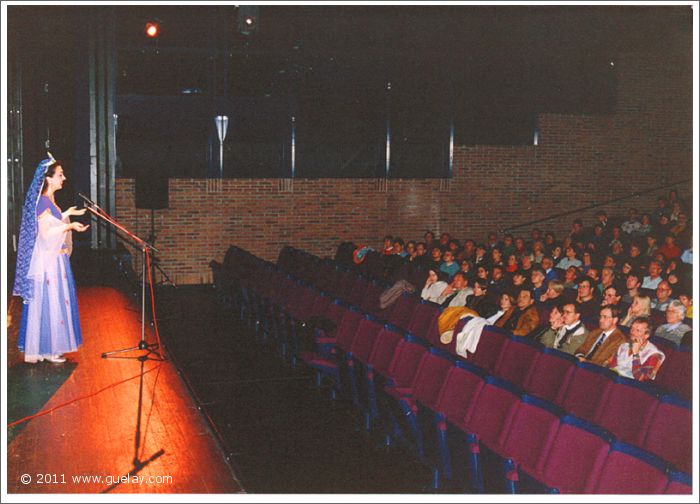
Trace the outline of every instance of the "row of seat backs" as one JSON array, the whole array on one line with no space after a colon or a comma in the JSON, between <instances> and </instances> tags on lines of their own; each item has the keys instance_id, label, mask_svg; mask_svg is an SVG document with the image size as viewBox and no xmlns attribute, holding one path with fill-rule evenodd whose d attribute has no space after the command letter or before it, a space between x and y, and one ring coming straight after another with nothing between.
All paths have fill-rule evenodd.
<instances>
[{"instance_id":1,"label":"row of seat backs","mask_svg":"<svg viewBox=\"0 0 700 504\"><path fill-rule=\"evenodd\" d=\"M602 367L580 362L551 348L534 354L530 366L521 366L516 360L537 347L521 337L510 336L493 370L492 379L547 402L562 410L591 422L611 432L618 440L644 448L666 459L680 469L689 473L692 456L691 445L687 440L692 439L692 412L689 404L671 395L662 395L641 383L618 376ZM340 325L337 344L343 351L368 364L377 372L389 376L394 386L411 389L414 399L433 409L444 407L448 418L455 420L455 393L459 404L467 387L450 388L446 380L450 369L459 374L459 369L467 370L477 377L483 378L489 372L473 364L457 360L451 355L401 331L368 315L363 316L358 310L348 310Z\"/></svg>"},{"instance_id":2,"label":"row of seat backs","mask_svg":"<svg viewBox=\"0 0 700 504\"><path fill-rule=\"evenodd\" d=\"M670 420L663 424L670 427L665 432L659 429L622 429L622 438L638 444L646 442L639 440L643 437L648 441L649 447L658 451L663 448L669 451L669 431L672 439L674 433L678 433L678 426L685 422L675 422L667 410L677 413L679 407L681 411L689 411L688 407L678 403L674 404L674 399L669 396L664 396L657 408L649 405L649 398L646 390L640 389L642 394L647 395L631 394L628 389L624 393L616 394L608 390L612 383L624 383L623 379L611 379L615 378L609 375L607 380L598 381L602 383L600 397L610 394L614 406L618 404L619 408L612 408L602 407L602 400L596 409L591 403L577 404L577 400L572 399L573 395L569 397L568 403L561 404L565 407L573 405L573 409L609 427L608 423L616 423L612 427L620 435L619 415L617 411L630 413L635 418L637 412L642 411L643 422L651 423L653 412L658 411L658 416ZM394 335L391 341L385 345L378 345L374 355L366 358L373 364L377 364L376 369L380 372L394 371L392 375L398 384L406 386L411 382L412 370L416 370L415 363L423 357L431 354L422 348L426 343L415 340L411 341L403 339L397 328L382 326L376 318L367 316L363 318L358 310L354 310L355 314L356 326L358 334L366 331L366 326L375 326L375 334L384 331ZM415 395L428 403L436 401L436 380L425 379L428 367L419 365L414 377L417 381ZM523 354L519 352L503 352L495 368L500 372L513 368L508 364L519 360L508 355ZM345 342L341 336L338 343L341 347L346 345L345 350L355 353L359 356L363 355L358 339L356 344L351 338ZM585 372L579 369L586 369L595 375L601 375L602 368L583 364L576 366L578 376ZM591 379L579 379L583 394L578 394L579 397L593 397L597 395L585 390L592 383ZM563 355L558 352L545 350L539 359L546 359L545 355L554 355L557 359L562 360ZM509 337L513 345L528 345L528 342L517 337ZM625 399L633 398L632 404L645 404L646 406L631 409L626 406ZM689 457L678 456L672 461L677 465L682 467ZM630 418L633 421L621 422L622 426L635 426L634 418ZM676 436L675 439L686 440L690 438L690 432L686 435ZM444 369L451 366L450 360L442 359ZM395 343L394 350L401 349L392 353L389 359L387 350L391 348ZM345 332L348 336L355 332L351 328ZM548 366L531 366L532 369L543 368ZM365 356L369 346L365 340ZM626 386L639 385L634 382L626 384ZM648 432L644 437L639 432ZM536 384L536 378L529 379ZM685 440L683 446L690 446ZM676 453L682 451L676 446ZM643 401L637 401L638 397L642 397ZM421 363L427 362L427 356ZM440 352L436 348L432 352ZM546 373L538 373L542 377ZM595 408L596 413L590 413ZM531 375L536 377L538 372ZM573 384L578 380L572 379ZM689 420L685 425L690 426Z\"/></svg>"},{"instance_id":3,"label":"row of seat backs","mask_svg":"<svg viewBox=\"0 0 700 504\"><path fill-rule=\"evenodd\" d=\"M388 322L418 337L422 338L432 345L455 354L455 340L449 346L440 343L437 328L437 320L441 312L441 308L433 303L422 301L415 295L404 294L392 305L382 311L379 307L380 286L353 275L354 282L348 298L350 305L358 306L361 310ZM678 394L683 399L690 400L692 396L692 354L687 348L678 346L666 340L653 337L652 341L664 351L666 358L654 383L646 386L659 388L664 391ZM483 334L476 354L469 356L471 361L492 373L504 342L509 333L493 328L487 328ZM288 278L284 279L280 288L280 280L266 279L255 273L253 277L259 282L275 291L271 294L282 298L286 295L293 300L302 302L305 298L294 291L296 284ZM510 368L513 373L523 372L522 363L528 363L528 358L515 359ZM284 275L268 263L260 260L265 266L265 273L272 275ZM244 264L246 273L250 274L255 269L243 261L237 261L238 264ZM294 311L297 320L304 320L304 310ZM535 351L523 349L524 355L531 356ZM507 377L517 383L520 376ZM285 292L286 288L291 285L292 293ZM284 304L284 299L277 299L278 302ZM308 286L307 291L313 287Z\"/></svg>"},{"instance_id":4,"label":"row of seat backs","mask_svg":"<svg viewBox=\"0 0 700 504\"><path fill-rule=\"evenodd\" d=\"M451 356L433 347L427 350L419 343L405 339L397 345L390 372L391 383L398 391L397 398L408 393L413 401L441 414L452 424L465 433L474 434L497 452L513 457L534 476L540 476L548 485L571 492L604 493L663 493L670 486L669 473L675 474L671 481L678 483L678 473L690 473L692 450L690 445L692 412L688 405L671 396L665 396L659 401L639 395L632 384L618 379L607 393L608 403L598 405L597 425L588 422L543 399L527 394L513 384L466 363L452 360ZM604 427L618 428L621 423L635 425L639 421L641 428L626 430L635 434L629 442L610 432ZM686 493L687 487L673 488L674 493ZM570 471L560 471L562 463L569 464ZM571 433L569 425L580 432ZM590 466L588 471L583 470L586 463Z\"/></svg>"}]
</instances>

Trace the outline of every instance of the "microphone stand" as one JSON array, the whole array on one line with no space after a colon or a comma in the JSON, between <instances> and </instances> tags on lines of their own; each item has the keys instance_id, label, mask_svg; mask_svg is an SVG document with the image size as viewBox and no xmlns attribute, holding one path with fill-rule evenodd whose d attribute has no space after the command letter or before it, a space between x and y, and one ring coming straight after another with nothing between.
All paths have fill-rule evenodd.
<instances>
[{"instance_id":1,"label":"microphone stand","mask_svg":"<svg viewBox=\"0 0 700 504\"><path fill-rule=\"evenodd\" d=\"M161 357L156 351L159 347L159 343L147 343L145 340L145 307L146 285L146 266L147 260L151 251L158 252L158 250L149 243L131 232L119 223L96 204L79 192L79 196L87 203L86 209L96 217L115 227L117 231L120 231L133 241L133 244L141 250L142 256L142 281L141 312L141 338L137 346L105 352L101 354L101 358L107 358L112 355L137 350L147 350L147 355L154 353Z\"/></svg>"}]
</instances>

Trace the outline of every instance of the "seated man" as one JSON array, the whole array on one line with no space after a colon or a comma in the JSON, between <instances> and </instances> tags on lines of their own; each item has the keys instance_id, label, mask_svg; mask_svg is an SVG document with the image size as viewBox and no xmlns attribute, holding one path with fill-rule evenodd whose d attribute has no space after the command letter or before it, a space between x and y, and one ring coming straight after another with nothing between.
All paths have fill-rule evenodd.
<instances>
[{"instance_id":1,"label":"seated man","mask_svg":"<svg viewBox=\"0 0 700 504\"><path fill-rule=\"evenodd\" d=\"M557 264L556 267L561 270L566 270L570 266L580 267L582 265L581 261L577 257L577 252L574 246L572 245L565 248L565 257L560 260Z\"/></svg>"},{"instance_id":2,"label":"seated man","mask_svg":"<svg viewBox=\"0 0 700 504\"><path fill-rule=\"evenodd\" d=\"M639 214L637 208L630 208L628 212L628 219L622 223L621 228L627 235L634 236L638 233L641 223L639 220Z\"/></svg>"},{"instance_id":3,"label":"seated man","mask_svg":"<svg viewBox=\"0 0 700 504\"><path fill-rule=\"evenodd\" d=\"M636 318L631 327L629 341L621 344L615 354L611 356L606 364L608 368L612 369L622 376L640 381L654 380L659 369L666 356L652 343L648 341L651 334L650 322L647 317Z\"/></svg>"},{"instance_id":4,"label":"seated man","mask_svg":"<svg viewBox=\"0 0 700 504\"><path fill-rule=\"evenodd\" d=\"M629 247L629 253L628 258L624 259L632 265L633 269L637 270L641 268L644 263L644 259L641 254L641 250L640 246L636 243L632 243Z\"/></svg>"},{"instance_id":5,"label":"seated man","mask_svg":"<svg viewBox=\"0 0 700 504\"><path fill-rule=\"evenodd\" d=\"M595 316L599 309L600 305L595 296L596 291L592 279L588 277L582 277L578 282L576 302L582 317L590 318Z\"/></svg>"},{"instance_id":6,"label":"seated man","mask_svg":"<svg viewBox=\"0 0 700 504\"><path fill-rule=\"evenodd\" d=\"M626 293L622 296L622 301L627 304L631 304L634 298L639 294L639 290L641 286L641 275L637 270L633 270L628 273L626 280Z\"/></svg>"},{"instance_id":7,"label":"seated man","mask_svg":"<svg viewBox=\"0 0 700 504\"><path fill-rule=\"evenodd\" d=\"M502 266L494 266L491 270L491 279L489 284L489 288L494 292L500 293L507 289L508 286L505 280Z\"/></svg>"},{"instance_id":8,"label":"seated man","mask_svg":"<svg viewBox=\"0 0 700 504\"><path fill-rule=\"evenodd\" d=\"M672 297L673 289L671 285L668 281L664 280L657 285L656 291L656 296L652 299L652 303L651 305L652 309L660 311L665 311L670 303L673 299Z\"/></svg>"},{"instance_id":9,"label":"seated man","mask_svg":"<svg viewBox=\"0 0 700 504\"><path fill-rule=\"evenodd\" d=\"M519 336L527 336L536 329L540 322L538 311L534 305L534 301L530 289L522 288L518 294L515 308L505 313L502 317L498 319L495 325L509 331L513 334Z\"/></svg>"},{"instance_id":10,"label":"seated man","mask_svg":"<svg viewBox=\"0 0 700 504\"><path fill-rule=\"evenodd\" d=\"M578 287L577 282L578 278L580 275L579 269L573 266L566 269L564 276L564 288L578 289L576 288Z\"/></svg>"},{"instance_id":11,"label":"seated man","mask_svg":"<svg viewBox=\"0 0 700 504\"><path fill-rule=\"evenodd\" d=\"M545 255L542 259L540 263L545 274L545 281L548 282L558 278L558 274L554 267L554 262L551 256Z\"/></svg>"},{"instance_id":12,"label":"seated man","mask_svg":"<svg viewBox=\"0 0 700 504\"><path fill-rule=\"evenodd\" d=\"M451 279L460 269L459 264L454 261L454 255L452 251L448 250L443 253L443 262L440 267L440 271L444 273Z\"/></svg>"},{"instance_id":13,"label":"seated man","mask_svg":"<svg viewBox=\"0 0 700 504\"><path fill-rule=\"evenodd\" d=\"M606 289L615 283L616 277L614 269L609 267L603 267L601 271L601 279L598 287L600 294L603 294Z\"/></svg>"},{"instance_id":14,"label":"seated man","mask_svg":"<svg viewBox=\"0 0 700 504\"><path fill-rule=\"evenodd\" d=\"M618 327L619 317L620 313L618 308L614 306L602 306L599 312L599 327L591 331L581 345L575 350L574 354L581 362L589 362L601 366L608 362L613 355L617 353L619 346L627 340L625 336Z\"/></svg>"},{"instance_id":15,"label":"seated man","mask_svg":"<svg viewBox=\"0 0 700 504\"><path fill-rule=\"evenodd\" d=\"M662 280L661 274L663 270L663 266L660 262L656 260L649 261L648 270L648 275L643 278L642 285L641 287L645 289L656 289Z\"/></svg>"},{"instance_id":16,"label":"seated man","mask_svg":"<svg viewBox=\"0 0 700 504\"><path fill-rule=\"evenodd\" d=\"M676 300L670 302L666 310L666 319L667 323L660 326L656 329L654 336L666 339L675 343L676 344L680 344L684 334L692 329L691 327L683 323L686 313L686 308L680 301Z\"/></svg>"},{"instance_id":17,"label":"seated man","mask_svg":"<svg viewBox=\"0 0 700 504\"><path fill-rule=\"evenodd\" d=\"M658 252L661 252L667 261L674 258L678 258L682 255L682 251L676 243L676 237L674 234L670 233L664 237L664 244L658 248Z\"/></svg>"},{"instance_id":18,"label":"seated man","mask_svg":"<svg viewBox=\"0 0 700 504\"><path fill-rule=\"evenodd\" d=\"M468 282L465 274L459 271L454 276L451 283L445 288L436 301L439 304L444 307L464 307L468 296L473 294L472 288L468 287Z\"/></svg>"},{"instance_id":19,"label":"seated man","mask_svg":"<svg viewBox=\"0 0 700 504\"><path fill-rule=\"evenodd\" d=\"M537 265L532 268L530 275L530 279L533 287L533 295L536 302L540 303L541 298L546 292L548 288L545 282L545 273L542 267Z\"/></svg>"},{"instance_id":20,"label":"seated man","mask_svg":"<svg viewBox=\"0 0 700 504\"><path fill-rule=\"evenodd\" d=\"M541 343L548 348L553 348L572 355L583 343L588 335L588 331L581 321L581 315L575 303L568 303L563 305L561 309L563 325L551 340L549 337L541 339Z\"/></svg>"},{"instance_id":21,"label":"seated man","mask_svg":"<svg viewBox=\"0 0 700 504\"><path fill-rule=\"evenodd\" d=\"M396 237L393 242L393 255L398 256L402 258L406 258L409 254L405 249L405 245L402 238Z\"/></svg>"},{"instance_id":22,"label":"seated man","mask_svg":"<svg viewBox=\"0 0 700 504\"><path fill-rule=\"evenodd\" d=\"M510 281L510 285L508 285L508 290L513 293L513 296L516 297L519 292L522 288L530 288L527 282L527 278L524 272L520 270L516 270L512 275Z\"/></svg>"},{"instance_id":23,"label":"seated man","mask_svg":"<svg viewBox=\"0 0 700 504\"><path fill-rule=\"evenodd\" d=\"M601 304L602 306L607 305L614 305L620 307L621 297L620 293L618 293L618 289L615 285L611 285L606 288L603 294L603 298Z\"/></svg>"}]
</instances>

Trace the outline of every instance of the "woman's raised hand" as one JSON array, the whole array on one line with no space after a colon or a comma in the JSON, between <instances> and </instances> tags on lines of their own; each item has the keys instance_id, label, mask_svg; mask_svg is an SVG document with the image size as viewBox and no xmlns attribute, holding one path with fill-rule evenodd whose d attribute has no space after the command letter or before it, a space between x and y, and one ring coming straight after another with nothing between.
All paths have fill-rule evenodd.
<instances>
[{"instance_id":1,"label":"woman's raised hand","mask_svg":"<svg viewBox=\"0 0 700 504\"><path fill-rule=\"evenodd\" d=\"M64 215L69 216L80 216L84 215L87 210L86 208L78 209L77 210L77 206L73 206L69 208L64 213Z\"/></svg>"}]
</instances>

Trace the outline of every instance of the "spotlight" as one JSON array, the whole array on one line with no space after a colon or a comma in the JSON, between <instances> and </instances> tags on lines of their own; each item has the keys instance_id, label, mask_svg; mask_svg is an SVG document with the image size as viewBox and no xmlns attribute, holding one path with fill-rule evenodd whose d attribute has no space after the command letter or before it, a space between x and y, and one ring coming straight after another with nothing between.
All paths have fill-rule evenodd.
<instances>
[{"instance_id":1,"label":"spotlight","mask_svg":"<svg viewBox=\"0 0 700 504\"><path fill-rule=\"evenodd\" d=\"M160 32L160 28L158 23L156 22L148 22L145 27L145 33L147 37L152 38L156 38L159 36Z\"/></svg>"},{"instance_id":2,"label":"spotlight","mask_svg":"<svg viewBox=\"0 0 700 504\"><path fill-rule=\"evenodd\" d=\"M247 36L252 34L258 29L259 21L259 8L256 6L243 5L239 6L238 19L238 29L240 33Z\"/></svg>"}]
</instances>

